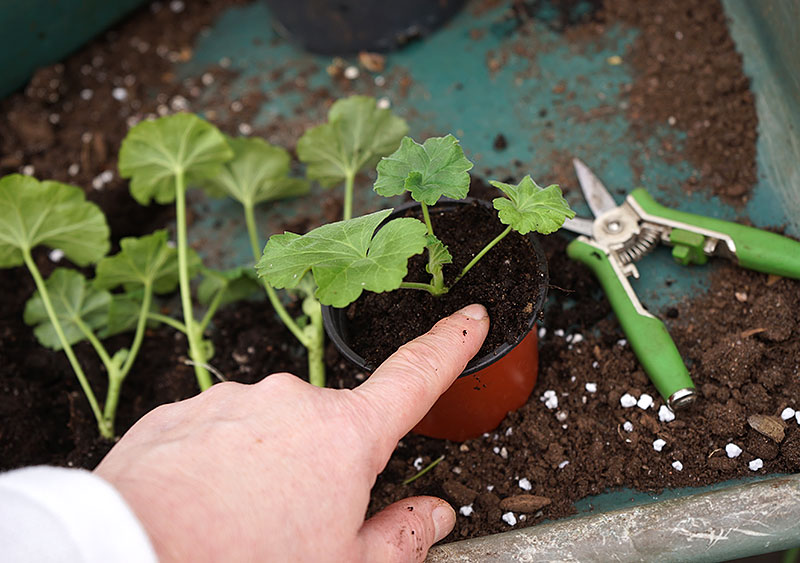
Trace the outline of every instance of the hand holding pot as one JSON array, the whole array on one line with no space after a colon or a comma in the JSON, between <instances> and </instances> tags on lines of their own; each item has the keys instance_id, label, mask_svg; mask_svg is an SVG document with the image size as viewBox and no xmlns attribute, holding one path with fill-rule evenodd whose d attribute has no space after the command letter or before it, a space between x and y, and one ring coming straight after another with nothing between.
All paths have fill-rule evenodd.
<instances>
[{"instance_id":1,"label":"hand holding pot","mask_svg":"<svg viewBox=\"0 0 800 563\"><path fill-rule=\"evenodd\" d=\"M439 322L431 331L400 348L361 386L353 390L318 389L287 373L275 374L252 386L223 382L193 399L160 407L142 418L115 446L95 471L119 490L144 525L162 561L274 560L279 561L423 561L430 546L451 532L456 514L445 501L431 497L415 497L394 503L364 523L371 487L399 441L424 415L482 345L490 324L483 306L472 305Z\"/></svg>"}]
</instances>

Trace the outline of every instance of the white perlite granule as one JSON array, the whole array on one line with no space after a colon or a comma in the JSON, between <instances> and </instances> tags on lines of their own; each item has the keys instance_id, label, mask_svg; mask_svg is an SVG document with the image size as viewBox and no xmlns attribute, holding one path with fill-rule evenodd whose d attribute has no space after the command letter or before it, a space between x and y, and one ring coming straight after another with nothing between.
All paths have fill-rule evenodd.
<instances>
[{"instance_id":1,"label":"white perlite granule","mask_svg":"<svg viewBox=\"0 0 800 563\"><path fill-rule=\"evenodd\" d=\"M119 101L123 101L128 98L128 93L126 89L121 87L117 87L112 90L112 96L115 100Z\"/></svg>"},{"instance_id":2,"label":"white perlite granule","mask_svg":"<svg viewBox=\"0 0 800 563\"><path fill-rule=\"evenodd\" d=\"M637 399L628 393L626 393L620 397L620 403L623 408L629 408L635 406L637 403Z\"/></svg>"},{"instance_id":3,"label":"white perlite granule","mask_svg":"<svg viewBox=\"0 0 800 563\"><path fill-rule=\"evenodd\" d=\"M558 407L558 399L554 390L546 390L540 398L540 401L544 401L547 408L552 410Z\"/></svg>"},{"instance_id":4,"label":"white perlite granule","mask_svg":"<svg viewBox=\"0 0 800 563\"><path fill-rule=\"evenodd\" d=\"M725 450L729 458L736 458L741 454L743 450L737 445L733 443L729 443L725 446Z\"/></svg>"},{"instance_id":5,"label":"white perlite granule","mask_svg":"<svg viewBox=\"0 0 800 563\"><path fill-rule=\"evenodd\" d=\"M530 481L526 478L520 478L518 482L519 487L524 490L529 491L532 489L532 485Z\"/></svg>"},{"instance_id":6,"label":"white perlite granule","mask_svg":"<svg viewBox=\"0 0 800 563\"><path fill-rule=\"evenodd\" d=\"M675 416L674 412L665 405L663 405L659 408L658 415L660 422L670 422L675 420Z\"/></svg>"},{"instance_id":7,"label":"white perlite granule","mask_svg":"<svg viewBox=\"0 0 800 563\"><path fill-rule=\"evenodd\" d=\"M749 462L748 466L751 471L756 471L762 468L764 464L762 459L758 458L755 459Z\"/></svg>"},{"instance_id":8,"label":"white perlite granule","mask_svg":"<svg viewBox=\"0 0 800 563\"><path fill-rule=\"evenodd\" d=\"M672 466L678 471L682 471L683 469L683 463L677 460L675 461L673 461Z\"/></svg>"},{"instance_id":9,"label":"white perlite granule","mask_svg":"<svg viewBox=\"0 0 800 563\"><path fill-rule=\"evenodd\" d=\"M654 401L652 396L644 392L640 397L636 405L641 409L646 410L652 406Z\"/></svg>"},{"instance_id":10,"label":"white perlite granule","mask_svg":"<svg viewBox=\"0 0 800 563\"><path fill-rule=\"evenodd\" d=\"M516 525L517 521L517 520L515 516L512 512L507 512L502 515L502 520L508 524L508 525L512 526Z\"/></svg>"},{"instance_id":11,"label":"white perlite granule","mask_svg":"<svg viewBox=\"0 0 800 563\"><path fill-rule=\"evenodd\" d=\"M473 514L474 510L473 511L473 506L472 504L460 507L459 511L461 515L467 517Z\"/></svg>"},{"instance_id":12,"label":"white perlite granule","mask_svg":"<svg viewBox=\"0 0 800 563\"><path fill-rule=\"evenodd\" d=\"M656 439L653 443L653 446L654 450L660 452L666 444L665 440L658 438L660 439Z\"/></svg>"},{"instance_id":13,"label":"white perlite granule","mask_svg":"<svg viewBox=\"0 0 800 563\"><path fill-rule=\"evenodd\" d=\"M796 416L796 411L790 407L786 407L781 413L780 417L784 420L788 420Z\"/></svg>"},{"instance_id":14,"label":"white perlite granule","mask_svg":"<svg viewBox=\"0 0 800 563\"><path fill-rule=\"evenodd\" d=\"M591 382L585 384L585 388L587 392L591 393L595 393L597 390L597 383Z\"/></svg>"}]
</instances>

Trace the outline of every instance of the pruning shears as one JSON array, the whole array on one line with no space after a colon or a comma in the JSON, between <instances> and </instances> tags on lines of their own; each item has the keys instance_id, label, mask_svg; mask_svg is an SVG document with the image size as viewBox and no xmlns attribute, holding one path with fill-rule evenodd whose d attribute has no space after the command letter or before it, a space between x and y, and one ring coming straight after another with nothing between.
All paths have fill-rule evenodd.
<instances>
[{"instance_id":1,"label":"pruning shears","mask_svg":"<svg viewBox=\"0 0 800 563\"><path fill-rule=\"evenodd\" d=\"M621 205L617 204L603 184L582 161L572 159L584 196L594 216L594 220L578 217L566 220L564 227L581 235L567 246L568 256L589 266L600 282L636 355L660 394L672 410L688 406L696 399L695 385L672 339L663 323L644 308L629 283L628 276L639 277L639 272L634 263L660 243L671 246L674 259L682 265L705 264L710 256L720 256L733 260L741 267L765 273L800 279L800 243L780 235L730 222L675 210L662 206L643 188L634 189Z\"/></svg>"}]
</instances>

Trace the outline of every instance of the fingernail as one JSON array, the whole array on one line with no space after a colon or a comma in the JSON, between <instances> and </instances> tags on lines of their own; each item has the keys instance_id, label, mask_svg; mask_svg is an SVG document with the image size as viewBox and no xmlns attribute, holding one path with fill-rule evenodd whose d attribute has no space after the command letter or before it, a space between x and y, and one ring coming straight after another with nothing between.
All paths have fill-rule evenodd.
<instances>
[{"instance_id":1,"label":"fingernail","mask_svg":"<svg viewBox=\"0 0 800 563\"><path fill-rule=\"evenodd\" d=\"M474 320L480 321L486 318L488 314L484 306L477 304L472 304L465 307L458 311L459 314L466 316Z\"/></svg>"},{"instance_id":2,"label":"fingernail","mask_svg":"<svg viewBox=\"0 0 800 563\"><path fill-rule=\"evenodd\" d=\"M432 518L434 523L435 537L434 542L438 542L447 536L453 530L456 520L456 515L454 509L448 504L443 502L432 511Z\"/></svg>"}]
</instances>

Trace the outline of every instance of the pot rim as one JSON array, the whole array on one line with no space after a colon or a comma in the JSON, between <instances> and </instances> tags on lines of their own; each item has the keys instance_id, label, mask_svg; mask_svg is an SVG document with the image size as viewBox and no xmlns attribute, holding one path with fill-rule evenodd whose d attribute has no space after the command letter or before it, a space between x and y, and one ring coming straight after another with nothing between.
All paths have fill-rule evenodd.
<instances>
[{"instance_id":1,"label":"pot rim","mask_svg":"<svg viewBox=\"0 0 800 563\"><path fill-rule=\"evenodd\" d=\"M535 233L531 232L526 235L532 246L540 267L540 281L541 289L535 303L527 324L527 329L513 343L503 342L497 349L483 356L471 359L458 378L464 377L478 372L500 360L521 342L530 332L534 327L546 300L549 281L549 274L547 262L543 251ZM322 305L322 314L325 331L340 353L347 359L366 371L372 373L377 367L368 362L348 345L341 333L342 321L346 308L337 308L330 306ZM475 204L484 206L488 209L493 209L492 204L485 200L467 197L461 200L452 200L444 197L435 206L431 206L431 210L441 210L461 205ZM409 209L420 207L419 203L415 201L410 201L394 208L392 212L378 227L376 231L389 221L396 218Z\"/></svg>"}]
</instances>

